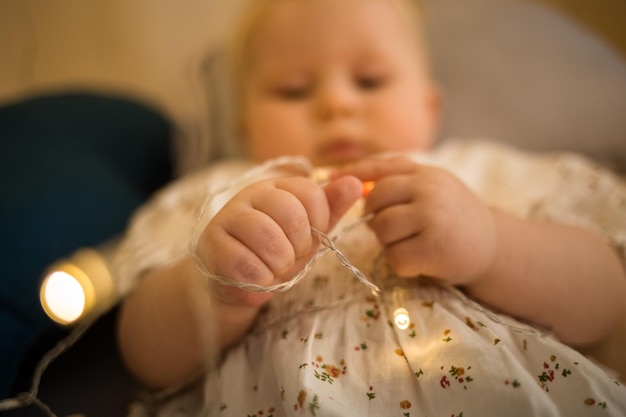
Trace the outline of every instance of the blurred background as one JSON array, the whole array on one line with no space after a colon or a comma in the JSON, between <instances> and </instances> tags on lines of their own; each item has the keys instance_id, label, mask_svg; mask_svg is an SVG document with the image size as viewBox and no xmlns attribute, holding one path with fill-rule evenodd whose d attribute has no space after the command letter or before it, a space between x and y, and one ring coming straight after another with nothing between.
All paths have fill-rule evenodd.
<instances>
[{"instance_id":1,"label":"blurred background","mask_svg":"<svg viewBox=\"0 0 626 417\"><path fill-rule=\"evenodd\" d=\"M551 4L559 8L574 17L613 44L619 49L622 55L626 55L626 25L623 24L626 17L626 1L622 0L597 0L592 2L583 0L539 0L546 3Z\"/></svg>"},{"instance_id":2,"label":"blurred background","mask_svg":"<svg viewBox=\"0 0 626 417\"><path fill-rule=\"evenodd\" d=\"M215 14L222 16L231 12L228 2L213 2L209 0L112 0L102 1L54 0L0 0L0 104L30 93L83 85L132 93L165 109L184 125L186 119L194 117L203 111L198 102L202 100L192 79L203 50L208 50L228 18L212 19ZM549 3L564 10L599 34L626 56L626 0L536 0Z\"/></svg>"},{"instance_id":3,"label":"blurred background","mask_svg":"<svg viewBox=\"0 0 626 417\"><path fill-rule=\"evenodd\" d=\"M215 40L223 29L219 25L222 20L209 17L216 14L211 0L114 0L100 1L54 0L0 0L0 105L30 95L82 88L135 97L158 108L176 120L176 124L183 127L206 111L199 102L203 99L195 87L192 71L196 71L203 52L211 47L208 40ZM221 2L220 13L228 13L228 2Z\"/></svg>"}]
</instances>

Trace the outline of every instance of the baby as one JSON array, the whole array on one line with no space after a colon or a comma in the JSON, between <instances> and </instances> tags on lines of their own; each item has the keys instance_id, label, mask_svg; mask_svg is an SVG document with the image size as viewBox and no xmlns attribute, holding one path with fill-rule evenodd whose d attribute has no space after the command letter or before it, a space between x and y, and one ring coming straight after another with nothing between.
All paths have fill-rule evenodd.
<instances>
[{"instance_id":1,"label":"baby","mask_svg":"<svg viewBox=\"0 0 626 417\"><path fill-rule=\"evenodd\" d=\"M616 177L575 156L533 156L483 142L452 142L433 147L442 102L429 75L426 53L420 34L419 11L410 0L253 0L234 38L231 50L241 131L250 162L219 164L173 184L138 214L121 249L120 275L133 289L125 301L119 327L121 351L131 370L150 387L165 388L204 377L203 402L194 394L176 396L160 410L160 415L315 415L332 416L625 415L626 390L618 381L567 345L583 346L603 339L625 314L626 280L623 263L625 252L624 187ZM327 167L327 182L312 179L313 167ZM283 293L268 291L296 278L303 278ZM365 181L376 185L362 198ZM322 241L332 249L318 257ZM186 250L194 227L193 252ZM395 327L394 311L403 313ZM252 163L266 163L251 171Z\"/></svg>"}]
</instances>

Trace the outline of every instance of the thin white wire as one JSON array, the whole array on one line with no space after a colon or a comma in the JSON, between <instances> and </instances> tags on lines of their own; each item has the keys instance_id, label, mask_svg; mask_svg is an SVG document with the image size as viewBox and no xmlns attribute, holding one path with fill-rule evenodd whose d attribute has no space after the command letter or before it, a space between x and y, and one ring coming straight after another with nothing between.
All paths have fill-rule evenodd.
<instances>
[{"instance_id":1,"label":"thin white wire","mask_svg":"<svg viewBox=\"0 0 626 417\"><path fill-rule=\"evenodd\" d=\"M58 417L50 408L50 407L38 398L38 393L42 376L50 364L75 344L101 315L101 312L95 312L88 316L82 321L71 331L69 335L60 341L50 350L46 353L38 363L32 378L30 391L18 394L14 397L0 400L0 411L5 411L34 405L38 407L50 417Z\"/></svg>"},{"instance_id":2,"label":"thin white wire","mask_svg":"<svg viewBox=\"0 0 626 417\"><path fill-rule=\"evenodd\" d=\"M340 263L351 272L354 277L371 290L373 294L377 296L380 295L381 290L379 286L371 282L359 269L352 265L342 252L337 249L334 243L339 237L350 230L354 227L361 223L368 221L373 215L370 214L361 218L356 222L343 229L339 235L332 239L323 233L312 227L312 232L318 237L325 248L324 252L327 250L334 252Z\"/></svg>"},{"instance_id":3,"label":"thin white wire","mask_svg":"<svg viewBox=\"0 0 626 417\"><path fill-rule=\"evenodd\" d=\"M317 236L324 247L319 250L306 264L302 270L289 280L281 283L268 286L264 286L251 283L237 281L209 273L201 262L198 266L206 277L211 279L223 285L242 289L253 292L286 292L301 281L315 265L318 259L329 251L332 251L336 256L341 264L348 269L355 278L372 290L373 294L378 295L380 292L380 288L369 280L358 268L351 264L343 253L336 247L335 242L339 240L340 236L362 223L368 220L368 216L359 219L355 222L342 229L340 233L331 239L325 234L313 227L311 229L312 234Z\"/></svg>"},{"instance_id":4,"label":"thin white wire","mask_svg":"<svg viewBox=\"0 0 626 417\"><path fill-rule=\"evenodd\" d=\"M265 163L251 170L236 180L230 182L224 187L206 198L196 222L190 244L191 253L199 270L207 277L223 285L235 287L254 292L284 292L290 289L306 276L320 257L331 251L335 254L340 263L350 271L353 276L370 289L374 295L378 296L382 293L380 287L369 280L359 269L352 265L342 252L334 245L342 236L361 224L370 220L373 215L371 214L362 217L342 229L332 238L311 226L311 233L318 237L323 246L307 263L304 268L289 281L265 287L256 284L241 282L211 274L201 261L197 253L197 233L204 214L212 200L220 194L231 188L260 177L269 170L283 166L299 168L307 175L311 175L313 168L309 161L304 158L296 157L282 157ZM98 318L101 314L92 314L76 326L70 334L53 348L41 359L36 368L29 391L10 398L0 400L0 411L10 410L33 405L37 406L50 417L57 417L50 407L38 398L38 392L42 375L52 362L77 342ZM522 326L509 319L502 317L469 298L461 291L452 285L445 282L437 281L438 285L447 289L467 306L485 314L494 321L521 333L544 336L549 333L529 326ZM380 254L375 263L381 261Z\"/></svg>"},{"instance_id":5,"label":"thin white wire","mask_svg":"<svg viewBox=\"0 0 626 417\"><path fill-rule=\"evenodd\" d=\"M263 176L269 170L281 167L292 167L299 168L305 174L310 176L313 172L313 167L307 158L287 156L268 161L260 166L249 171L241 177L226 184L226 186L211 194L206 198L201 209L194 228L190 245L191 254L199 271L206 277L223 285L242 289L253 292L285 292L289 290L304 278L316 263L318 259L329 251L333 252L341 264L348 269L355 278L372 290L373 295L380 295L380 288L369 280L359 269L352 265L342 252L336 247L335 243L340 237L360 224L369 220L370 216L363 217L345 227L332 239L311 225L311 233L318 237L323 246L306 264L303 269L288 281L268 286L264 286L252 283L237 281L211 273L199 258L197 245L199 228L206 211L212 201L219 195L232 188Z\"/></svg>"},{"instance_id":6,"label":"thin white wire","mask_svg":"<svg viewBox=\"0 0 626 417\"><path fill-rule=\"evenodd\" d=\"M205 199L202 205L191 235L190 246L191 253L195 260L197 265L201 267L201 271L206 271L197 254L197 248L199 228L211 202L219 195L222 194L232 188L239 186L257 178L261 177L270 170L282 166L300 167L305 175L310 175L313 170L312 164L305 158L287 156L268 161L248 171L242 176L229 182L224 186L216 191L209 194Z\"/></svg>"}]
</instances>

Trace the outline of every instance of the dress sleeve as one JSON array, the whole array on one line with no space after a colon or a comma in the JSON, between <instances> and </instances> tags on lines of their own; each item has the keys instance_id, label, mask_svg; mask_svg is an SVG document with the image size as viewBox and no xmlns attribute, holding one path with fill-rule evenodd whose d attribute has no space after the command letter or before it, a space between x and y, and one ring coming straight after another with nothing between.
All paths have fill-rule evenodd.
<instances>
[{"instance_id":1,"label":"dress sleeve","mask_svg":"<svg viewBox=\"0 0 626 417\"><path fill-rule=\"evenodd\" d=\"M564 152L536 153L508 147L493 142L476 140L478 141L452 141L439 148L437 156L445 168L455 173L490 205L530 220L548 220L590 230L601 235L614 246L626 264L626 179L579 154Z\"/></svg>"},{"instance_id":2,"label":"dress sleeve","mask_svg":"<svg viewBox=\"0 0 626 417\"><path fill-rule=\"evenodd\" d=\"M555 179L549 193L547 193L530 208L529 217L532 219L551 220L591 230L603 236L618 252L622 260L626 265L626 179L584 158L569 154L555 155L552 161Z\"/></svg>"},{"instance_id":3,"label":"dress sleeve","mask_svg":"<svg viewBox=\"0 0 626 417\"><path fill-rule=\"evenodd\" d=\"M150 270L174 263L189 252L189 243L197 216L202 203L209 192L208 181L209 175L205 173L200 173L192 176L177 180L158 192L134 214L127 229L113 258L113 273L117 280L118 291L122 296L128 293L143 274Z\"/></svg>"}]
</instances>

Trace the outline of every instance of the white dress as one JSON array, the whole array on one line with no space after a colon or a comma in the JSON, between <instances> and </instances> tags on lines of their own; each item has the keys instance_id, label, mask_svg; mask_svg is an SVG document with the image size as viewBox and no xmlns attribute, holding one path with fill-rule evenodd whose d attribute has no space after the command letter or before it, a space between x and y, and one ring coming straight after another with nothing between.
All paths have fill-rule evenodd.
<instances>
[{"instance_id":1,"label":"white dress","mask_svg":"<svg viewBox=\"0 0 626 417\"><path fill-rule=\"evenodd\" d=\"M425 278L397 279L389 274L378 256L380 248L372 232L360 220L358 203L336 228L337 246L351 264L384 289L378 298L346 269L331 251L325 254L292 290L275 295L250 332L196 388L165 400L156 414L163 416L390 416L408 417L437 416L626 416L626 389L613 374L561 343L548 333L478 305L459 290ZM606 237L626 260L626 190L623 180L575 155L534 156L486 142L448 142L428 154L414 154L416 161L450 169L489 204L529 219L552 219L596 231ZM165 190L137 215L124 246L120 272L125 292L142 270L172 261L186 252L192 230L205 196L220 188L231 173L242 168L230 166L198 174ZM400 306L406 309L411 323L403 330L394 324L394 311Z\"/></svg>"}]
</instances>

